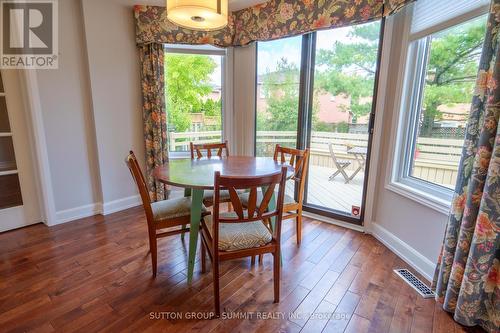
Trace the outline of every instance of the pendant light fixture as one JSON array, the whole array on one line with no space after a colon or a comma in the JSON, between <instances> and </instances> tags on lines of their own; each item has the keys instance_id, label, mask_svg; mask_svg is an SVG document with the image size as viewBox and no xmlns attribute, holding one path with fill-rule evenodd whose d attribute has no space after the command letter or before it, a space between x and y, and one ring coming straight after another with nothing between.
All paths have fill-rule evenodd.
<instances>
[{"instance_id":1,"label":"pendant light fixture","mask_svg":"<svg viewBox=\"0 0 500 333\"><path fill-rule=\"evenodd\" d=\"M181 27L194 30L211 31L221 29L227 25L228 21L228 0L166 0L167 15L167 19L177 25Z\"/></svg>"}]
</instances>

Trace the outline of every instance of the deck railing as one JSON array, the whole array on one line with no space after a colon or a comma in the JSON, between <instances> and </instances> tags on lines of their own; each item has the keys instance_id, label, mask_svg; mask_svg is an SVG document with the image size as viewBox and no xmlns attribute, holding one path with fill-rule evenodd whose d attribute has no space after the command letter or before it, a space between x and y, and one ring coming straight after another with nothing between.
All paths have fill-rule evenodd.
<instances>
[{"instance_id":1,"label":"deck railing","mask_svg":"<svg viewBox=\"0 0 500 333\"><path fill-rule=\"evenodd\" d=\"M451 187L455 185L457 174L457 167L462 152L463 140L432 138L419 138L417 144L416 159L413 172L413 176L432 182L436 182ZM319 132L313 131L311 138L311 165L332 168L335 168L329 150L328 144L332 143L337 159L352 160L351 169L357 168L353 155L346 153L348 149L355 147L367 147L368 135L362 134ZM296 141L296 131L257 131L257 151L259 155L272 156L276 144L294 146ZM169 133L169 145L171 151L189 151L189 141L200 143L216 142L221 140L221 131L209 131L207 132L199 132Z\"/></svg>"}]
</instances>

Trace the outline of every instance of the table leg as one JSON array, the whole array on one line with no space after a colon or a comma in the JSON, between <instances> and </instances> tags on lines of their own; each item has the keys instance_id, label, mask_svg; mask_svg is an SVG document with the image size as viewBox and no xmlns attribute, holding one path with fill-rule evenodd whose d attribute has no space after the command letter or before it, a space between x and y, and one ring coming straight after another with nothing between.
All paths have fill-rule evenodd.
<instances>
[{"instance_id":1,"label":"table leg","mask_svg":"<svg viewBox=\"0 0 500 333\"><path fill-rule=\"evenodd\" d=\"M191 214L190 229L189 253L188 266L188 271L187 280L189 284L192 281L194 269L199 228L200 225L203 196L204 191L199 189L193 189L191 194L192 194Z\"/></svg>"},{"instance_id":2,"label":"table leg","mask_svg":"<svg viewBox=\"0 0 500 333\"><path fill-rule=\"evenodd\" d=\"M191 189L189 188L185 188L184 191L184 197L190 197L191 195ZM184 241L185 237L185 233L182 233L181 236L181 240ZM186 225L184 225L183 224L182 229L186 229Z\"/></svg>"},{"instance_id":3,"label":"table leg","mask_svg":"<svg viewBox=\"0 0 500 333\"><path fill-rule=\"evenodd\" d=\"M355 152L354 156L355 156L356 163L357 161L358 166L354 173L347 179L345 183L347 184L354 179L354 178L359 172L364 170L364 159L361 155L361 157L357 154Z\"/></svg>"}]
</instances>

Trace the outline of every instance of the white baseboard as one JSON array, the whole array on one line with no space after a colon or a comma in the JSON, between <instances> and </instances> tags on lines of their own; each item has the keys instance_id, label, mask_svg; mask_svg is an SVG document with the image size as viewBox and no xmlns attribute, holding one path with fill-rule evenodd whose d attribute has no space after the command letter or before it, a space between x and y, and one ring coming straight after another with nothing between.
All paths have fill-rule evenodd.
<instances>
[{"instance_id":1,"label":"white baseboard","mask_svg":"<svg viewBox=\"0 0 500 333\"><path fill-rule=\"evenodd\" d=\"M327 217L309 212L303 211L303 216L311 218L315 220L321 221L323 222L332 224L346 228L361 232L364 232L364 227L362 226L337 220Z\"/></svg>"},{"instance_id":2,"label":"white baseboard","mask_svg":"<svg viewBox=\"0 0 500 333\"><path fill-rule=\"evenodd\" d=\"M123 210L137 206L143 204L139 195L138 195L128 197L104 203L104 204L99 202L56 212L56 223L50 224L50 226L64 223L69 222L83 218L92 216L100 214L106 215Z\"/></svg>"},{"instance_id":3,"label":"white baseboard","mask_svg":"<svg viewBox=\"0 0 500 333\"><path fill-rule=\"evenodd\" d=\"M139 195L136 195L132 196L107 202L105 202L102 206L102 215L106 215L137 206L141 205L142 203L141 199Z\"/></svg>"},{"instance_id":4,"label":"white baseboard","mask_svg":"<svg viewBox=\"0 0 500 333\"><path fill-rule=\"evenodd\" d=\"M50 224L51 225L55 225L64 223L91 216L93 216L101 213L102 209L102 205L99 203L95 203L82 206L56 212L56 223Z\"/></svg>"},{"instance_id":5,"label":"white baseboard","mask_svg":"<svg viewBox=\"0 0 500 333\"><path fill-rule=\"evenodd\" d=\"M432 281L435 269L435 264L430 260L386 229L378 224L371 222L371 234L407 263L419 273L423 275L428 281Z\"/></svg>"}]
</instances>

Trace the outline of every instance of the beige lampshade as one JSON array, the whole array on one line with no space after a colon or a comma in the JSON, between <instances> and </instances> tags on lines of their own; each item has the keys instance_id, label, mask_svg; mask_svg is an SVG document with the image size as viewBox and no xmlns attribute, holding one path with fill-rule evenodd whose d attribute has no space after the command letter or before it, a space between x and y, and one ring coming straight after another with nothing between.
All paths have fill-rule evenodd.
<instances>
[{"instance_id":1,"label":"beige lampshade","mask_svg":"<svg viewBox=\"0 0 500 333\"><path fill-rule=\"evenodd\" d=\"M166 0L167 15L167 19L179 26L190 29L195 30L211 31L220 29L226 26L228 22L228 0Z\"/></svg>"}]
</instances>

